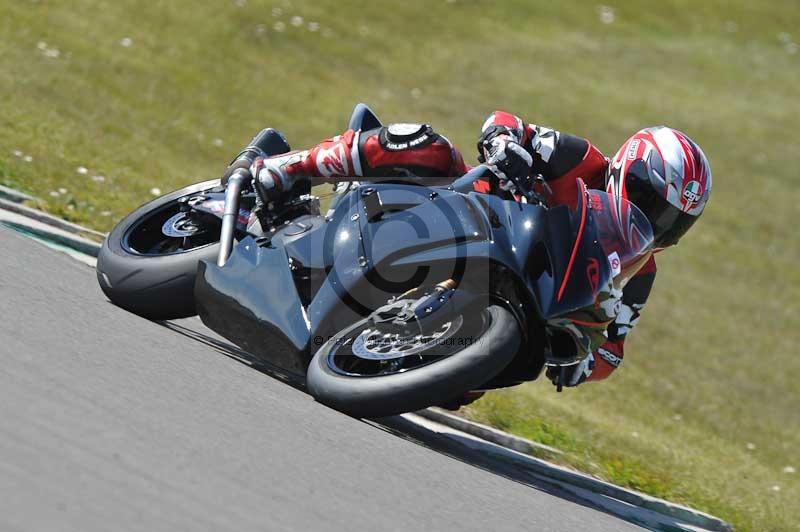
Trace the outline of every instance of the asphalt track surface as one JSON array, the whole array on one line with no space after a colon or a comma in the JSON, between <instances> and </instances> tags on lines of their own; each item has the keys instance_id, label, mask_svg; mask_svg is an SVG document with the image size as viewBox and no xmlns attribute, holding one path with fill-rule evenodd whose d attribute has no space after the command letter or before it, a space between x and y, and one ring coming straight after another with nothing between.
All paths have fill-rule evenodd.
<instances>
[{"instance_id":1,"label":"asphalt track surface","mask_svg":"<svg viewBox=\"0 0 800 532\"><path fill-rule=\"evenodd\" d=\"M0 530L172 530L457 530L524 530L619 531L639 528L574 500L552 488L520 481L505 465L422 436L415 436L399 417L375 423L351 418L316 403L299 388L235 359L236 349L218 341L194 319L172 327L146 321L111 305L100 292L92 269L0 226Z\"/></svg>"}]
</instances>

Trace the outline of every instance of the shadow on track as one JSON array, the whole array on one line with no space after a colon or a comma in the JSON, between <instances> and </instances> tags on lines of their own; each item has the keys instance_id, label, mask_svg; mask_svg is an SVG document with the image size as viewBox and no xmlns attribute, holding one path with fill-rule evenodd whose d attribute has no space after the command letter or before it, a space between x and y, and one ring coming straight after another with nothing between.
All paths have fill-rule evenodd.
<instances>
[{"instance_id":1,"label":"shadow on track","mask_svg":"<svg viewBox=\"0 0 800 532\"><path fill-rule=\"evenodd\" d=\"M195 317L177 321L161 321L157 323L172 331L212 348L218 352L282 382L304 392L306 391L304 376L295 374L268 362L262 360L239 348L218 336L210 336L211 332Z\"/></svg>"}]
</instances>

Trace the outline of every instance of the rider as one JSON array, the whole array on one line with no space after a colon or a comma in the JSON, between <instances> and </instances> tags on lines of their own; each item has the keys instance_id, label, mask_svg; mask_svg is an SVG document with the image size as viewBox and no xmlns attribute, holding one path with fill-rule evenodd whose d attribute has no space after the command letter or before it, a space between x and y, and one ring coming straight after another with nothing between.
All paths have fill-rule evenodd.
<instances>
[{"instance_id":1,"label":"rider","mask_svg":"<svg viewBox=\"0 0 800 532\"><path fill-rule=\"evenodd\" d=\"M576 178L582 178L590 188L605 189L608 193L628 199L646 215L653 228L656 252L675 245L702 213L710 195L712 180L709 163L701 148L683 133L665 126L646 128L633 135L619 149L613 159L609 160L588 140L524 122L517 116L497 110L484 123L478 142L479 159L496 166L505 173L518 176L541 174L547 185L550 204L576 204L578 190L574 182ZM578 364L571 367L564 386L571 386L607 378L622 362L625 337L636 324L648 297L656 275L656 260L652 257L624 287L620 313L607 329L608 340ZM547 375L555 381L557 372L551 370Z\"/></svg>"},{"instance_id":2,"label":"rider","mask_svg":"<svg viewBox=\"0 0 800 532\"><path fill-rule=\"evenodd\" d=\"M664 126L643 129L627 140L610 161L586 139L527 123L517 116L497 110L485 121L478 142L479 160L498 167L500 179L495 182L477 180L472 185L477 192L514 192L514 186L504 176L542 176L547 186L548 203L574 205L577 200L576 178L581 178L591 187L627 198L643 211L653 226L656 249L673 246L700 216L708 200L712 182L709 164L701 149L683 133ZM312 184L338 181L342 177L402 177L404 181L432 177L448 181L469 171L460 153L450 142L427 125L394 124L365 131L348 130L308 150L255 160L250 169L260 196L266 199L274 198L301 181L310 180ZM624 356L624 339L636 323L648 297L656 274L656 262L652 257L624 288L620 313L607 330L608 341L571 369L563 385L568 386L605 379L618 367ZM421 180L426 184L441 184L428 179Z\"/></svg>"}]
</instances>

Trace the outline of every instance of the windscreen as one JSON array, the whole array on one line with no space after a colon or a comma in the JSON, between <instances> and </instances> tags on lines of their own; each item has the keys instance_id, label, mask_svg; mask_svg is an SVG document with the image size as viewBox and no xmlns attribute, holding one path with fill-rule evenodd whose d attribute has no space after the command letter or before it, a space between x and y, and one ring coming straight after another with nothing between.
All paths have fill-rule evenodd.
<instances>
[{"instance_id":1,"label":"windscreen","mask_svg":"<svg viewBox=\"0 0 800 532\"><path fill-rule=\"evenodd\" d=\"M597 229L598 241L609 261L615 287L621 289L644 265L652 254L654 239L651 226L645 215L633 204L623 198L613 196L601 190L588 190L588 207Z\"/></svg>"}]
</instances>

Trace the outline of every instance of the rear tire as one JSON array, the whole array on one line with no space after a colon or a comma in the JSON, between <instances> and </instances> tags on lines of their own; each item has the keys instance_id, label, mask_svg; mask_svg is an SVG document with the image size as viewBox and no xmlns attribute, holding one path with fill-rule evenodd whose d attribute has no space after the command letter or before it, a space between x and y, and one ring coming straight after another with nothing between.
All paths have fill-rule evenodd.
<instances>
[{"instance_id":1,"label":"rear tire","mask_svg":"<svg viewBox=\"0 0 800 532\"><path fill-rule=\"evenodd\" d=\"M307 373L307 386L310 393L319 401L338 410L357 417L380 417L418 410L438 404L442 404L482 385L498 374L512 361L520 345L520 332L516 321L508 309L492 304L482 311L473 313L480 316L484 325L476 336L469 336L471 344L427 364L400 372L373 376L344 374L334 358L343 350L342 356L357 356L353 351L354 342L343 342L341 338L351 336L368 327L368 320L361 321L325 343L313 357ZM466 338L466 334L474 335L476 331L463 326L459 337ZM463 324L470 322L465 314Z\"/></svg>"},{"instance_id":2,"label":"rear tire","mask_svg":"<svg viewBox=\"0 0 800 532\"><path fill-rule=\"evenodd\" d=\"M216 179L188 186L156 199L140 207L117 224L105 240L98 256L96 270L98 281L104 293L116 305L148 319L159 320L183 318L196 314L193 290L199 260L215 260L219 250L218 233L215 241L196 248L162 255L138 253L130 249L125 240L132 230L142 221L176 205L179 198L197 194L219 185L220 180Z\"/></svg>"}]
</instances>

